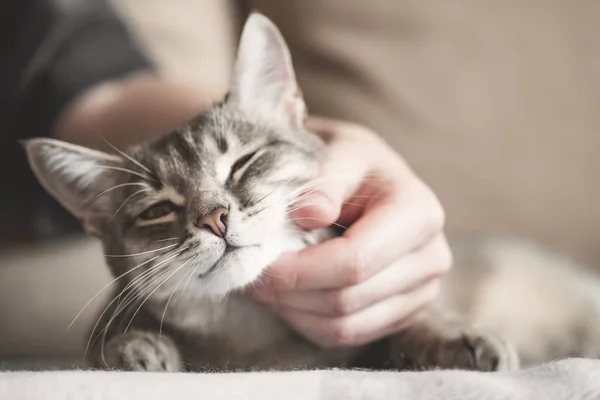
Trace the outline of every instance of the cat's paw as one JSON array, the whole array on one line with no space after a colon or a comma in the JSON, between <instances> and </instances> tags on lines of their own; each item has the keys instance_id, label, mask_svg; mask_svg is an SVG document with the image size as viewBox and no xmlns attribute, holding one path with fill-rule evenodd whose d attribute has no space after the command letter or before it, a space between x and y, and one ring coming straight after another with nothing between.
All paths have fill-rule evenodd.
<instances>
[{"instance_id":1,"label":"cat's paw","mask_svg":"<svg viewBox=\"0 0 600 400\"><path fill-rule=\"evenodd\" d=\"M131 371L166 372L178 372L181 368L181 361L179 353L176 347L171 339L164 335L160 336L154 333L139 331L131 331L114 338L107 343L101 362L105 367Z\"/></svg>"},{"instance_id":2,"label":"cat's paw","mask_svg":"<svg viewBox=\"0 0 600 400\"><path fill-rule=\"evenodd\" d=\"M417 326L399 335L392 339L390 361L395 368L403 370L418 370L435 368L450 369L460 369L484 371L504 371L518 369L519 361L516 351L503 340L491 333L464 326L453 324L448 324L444 326L438 325L434 331L427 327Z\"/></svg>"},{"instance_id":3,"label":"cat's paw","mask_svg":"<svg viewBox=\"0 0 600 400\"><path fill-rule=\"evenodd\" d=\"M439 353L440 363L452 368L486 371L505 371L518 369L519 365L519 360L515 350L503 340L495 335L488 333L472 329L464 332L457 337L440 343Z\"/></svg>"}]
</instances>

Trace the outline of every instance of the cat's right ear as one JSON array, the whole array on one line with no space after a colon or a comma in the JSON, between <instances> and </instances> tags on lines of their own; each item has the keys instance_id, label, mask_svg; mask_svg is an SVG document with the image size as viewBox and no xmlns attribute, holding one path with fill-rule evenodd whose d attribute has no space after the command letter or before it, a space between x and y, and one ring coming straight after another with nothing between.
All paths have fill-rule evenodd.
<instances>
[{"instance_id":1,"label":"cat's right ear","mask_svg":"<svg viewBox=\"0 0 600 400\"><path fill-rule=\"evenodd\" d=\"M245 24L242 32L236 61L232 86L227 101L248 112L260 114L270 119L281 119L295 127L302 127L306 113L303 99L297 83L289 50L281 34L275 25L266 17L258 13L252 13Z\"/></svg>"},{"instance_id":2,"label":"cat's right ear","mask_svg":"<svg viewBox=\"0 0 600 400\"><path fill-rule=\"evenodd\" d=\"M119 157L61 141L47 138L36 138L23 141L30 166L41 185L59 202L76 217L84 222L88 222L99 214L107 212L107 205L103 198L93 199L100 193L114 185L114 170L122 167L123 160Z\"/></svg>"}]
</instances>

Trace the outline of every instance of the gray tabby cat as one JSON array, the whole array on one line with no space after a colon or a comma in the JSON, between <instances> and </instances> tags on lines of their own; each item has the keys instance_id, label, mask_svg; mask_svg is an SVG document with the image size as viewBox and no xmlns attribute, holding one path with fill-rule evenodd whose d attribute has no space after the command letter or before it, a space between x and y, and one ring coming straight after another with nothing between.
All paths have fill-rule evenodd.
<instances>
[{"instance_id":1,"label":"gray tabby cat","mask_svg":"<svg viewBox=\"0 0 600 400\"><path fill-rule=\"evenodd\" d=\"M288 207L306 191L317 174L324 144L320 138L304 129L305 108L297 86L288 50L277 28L267 18L255 13L248 20L242 34L232 88L227 99L161 139L111 155L51 139L33 139L25 142L30 164L41 184L83 223L87 230L102 240L109 266L117 280L117 296L109 303L93 328L88 356L95 367L132 370L167 371L214 369L244 369L354 367L407 369L431 367L500 370L517 368L518 358L514 346L526 364L569 355L598 355L598 318L582 318L600 309L583 290L588 280L541 252L507 250L487 251L486 244L467 251L465 260L457 247L457 266L449 275L438 304L423 313L405 331L368 346L338 349L320 349L296 334L266 309L238 291L252 284L282 252L298 250L336 234L328 229L302 233L288 219ZM529 294L530 302L514 302L521 292ZM569 317L568 326L554 326ZM514 345L507 346L502 336Z\"/></svg>"}]
</instances>

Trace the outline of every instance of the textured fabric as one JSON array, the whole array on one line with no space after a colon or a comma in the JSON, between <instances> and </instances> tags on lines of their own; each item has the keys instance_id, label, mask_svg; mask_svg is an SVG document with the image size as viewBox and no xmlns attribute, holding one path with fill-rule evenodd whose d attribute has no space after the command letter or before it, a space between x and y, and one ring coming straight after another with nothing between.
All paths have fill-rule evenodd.
<instances>
[{"instance_id":1,"label":"textured fabric","mask_svg":"<svg viewBox=\"0 0 600 400\"><path fill-rule=\"evenodd\" d=\"M386 400L392 399L447 400L588 400L600 398L600 361L580 360L572 359L512 373L479 373L463 371L435 371L411 373L391 373L344 371L272 372L236 374L170 374L102 372L21 372L0 374L0 398L16 400L59 400L66 399L91 400L95 399L110 400L142 399L146 400L183 399L212 399L216 400L251 399L277 400L338 399Z\"/></svg>"}]
</instances>

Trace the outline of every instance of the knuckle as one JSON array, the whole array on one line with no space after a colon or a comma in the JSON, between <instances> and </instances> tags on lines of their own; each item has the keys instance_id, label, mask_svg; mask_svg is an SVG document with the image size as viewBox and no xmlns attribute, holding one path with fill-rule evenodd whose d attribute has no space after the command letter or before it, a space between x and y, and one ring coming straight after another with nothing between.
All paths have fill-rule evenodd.
<instances>
[{"instance_id":1,"label":"knuckle","mask_svg":"<svg viewBox=\"0 0 600 400\"><path fill-rule=\"evenodd\" d=\"M435 270L438 274L442 275L449 272L453 264L453 255L451 250L445 238L442 236L441 240L436 241L439 243L433 248L432 260Z\"/></svg>"},{"instance_id":2,"label":"knuckle","mask_svg":"<svg viewBox=\"0 0 600 400\"><path fill-rule=\"evenodd\" d=\"M446 215L445 217L445 212L443 208L437 199L436 199L431 207L430 211L430 215L428 227L428 232L435 233L440 232L444 229L445 225Z\"/></svg>"},{"instance_id":3,"label":"knuckle","mask_svg":"<svg viewBox=\"0 0 600 400\"><path fill-rule=\"evenodd\" d=\"M330 292L328 296L330 305L333 312L338 315L346 315L352 313L355 309L351 294L346 290L335 290Z\"/></svg>"},{"instance_id":4,"label":"knuckle","mask_svg":"<svg viewBox=\"0 0 600 400\"><path fill-rule=\"evenodd\" d=\"M446 216L445 211L441 204L441 203L431 189L423 184L423 189L425 192L425 196L429 198L429 201L423 203L426 208L428 217L426 224L425 229L428 233L432 234L443 231L446 221Z\"/></svg>"},{"instance_id":5,"label":"knuckle","mask_svg":"<svg viewBox=\"0 0 600 400\"><path fill-rule=\"evenodd\" d=\"M346 285L352 286L362 282L368 277L368 263L367 258L364 252L359 249L355 249L350 259L350 263L346 266L345 277L346 277L345 281Z\"/></svg>"},{"instance_id":6,"label":"knuckle","mask_svg":"<svg viewBox=\"0 0 600 400\"><path fill-rule=\"evenodd\" d=\"M441 290L441 286L440 281L436 279L436 280L432 282L424 293L423 296L423 302L425 306L431 305L438 297L440 294Z\"/></svg>"},{"instance_id":7,"label":"knuckle","mask_svg":"<svg viewBox=\"0 0 600 400\"><path fill-rule=\"evenodd\" d=\"M377 136L375 132L369 128L360 124L352 122L343 122L342 127L350 134L354 135L355 137L366 138L371 138Z\"/></svg>"},{"instance_id":8,"label":"knuckle","mask_svg":"<svg viewBox=\"0 0 600 400\"><path fill-rule=\"evenodd\" d=\"M282 289L287 290L292 290L296 288L298 284L298 276L297 272L293 269L287 269L285 273L278 276L276 280L278 282L278 286Z\"/></svg>"},{"instance_id":9,"label":"knuckle","mask_svg":"<svg viewBox=\"0 0 600 400\"><path fill-rule=\"evenodd\" d=\"M331 325L329 331L329 338L328 342L331 347L341 347L352 346L356 344L356 334L354 330L349 322L347 318L341 318L334 321Z\"/></svg>"}]
</instances>

